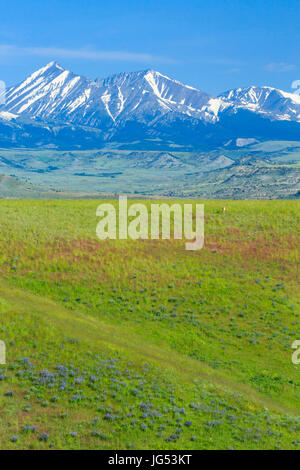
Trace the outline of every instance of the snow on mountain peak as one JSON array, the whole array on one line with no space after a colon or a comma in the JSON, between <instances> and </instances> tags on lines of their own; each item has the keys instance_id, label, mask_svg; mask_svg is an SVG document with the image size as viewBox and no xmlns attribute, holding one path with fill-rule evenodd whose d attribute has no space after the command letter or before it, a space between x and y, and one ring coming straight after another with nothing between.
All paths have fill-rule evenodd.
<instances>
[{"instance_id":1,"label":"snow on mountain peak","mask_svg":"<svg viewBox=\"0 0 300 470\"><path fill-rule=\"evenodd\" d=\"M55 73L65 70L65 69L56 62L55 61L51 61L51 62L39 69L35 72L32 74L31 74L29 78L34 79L39 76L43 75L50 72Z\"/></svg>"},{"instance_id":2,"label":"snow on mountain peak","mask_svg":"<svg viewBox=\"0 0 300 470\"><path fill-rule=\"evenodd\" d=\"M17 118L19 116L12 113L5 111L0 111L0 119L7 120L5 121L10 121Z\"/></svg>"},{"instance_id":3,"label":"snow on mountain peak","mask_svg":"<svg viewBox=\"0 0 300 470\"><path fill-rule=\"evenodd\" d=\"M54 67L61 70L66 70L56 61L52 61L45 65L42 69L39 70L46 70L50 68Z\"/></svg>"},{"instance_id":4,"label":"snow on mountain peak","mask_svg":"<svg viewBox=\"0 0 300 470\"><path fill-rule=\"evenodd\" d=\"M263 86L259 87L253 86L243 88L239 88L225 92L218 97L224 101L232 105L236 108L240 108L255 112L266 116L274 120L291 120L300 121L300 97L294 94L285 92L270 86Z\"/></svg>"},{"instance_id":5,"label":"snow on mountain peak","mask_svg":"<svg viewBox=\"0 0 300 470\"><path fill-rule=\"evenodd\" d=\"M225 92L217 97L213 97L197 89L170 78L153 69L115 74L103 79L93 80L70 72L56 62L52 61L32 74L20 84L7 90L6 105L1 107L1 110L16 115L25 114L31 118L64 122L106 129L130 121L138 122L149 127L162 118L181 116L181 118L195 118L205 122L215 123L221 119L224 111L231 108L235 113L240 108L264 115L271 119L300 121L300 97L271 87L255 87L239 88Z\"/></svg>"},{"instance_id":6,"label":"snow on mountain peak","mask_svg":"<svg viewBox=\"0 0 300 470\"><path fill-rule=\"evenodd\" d=\"M216 119L216 112L212 108L211 103L208 109L202 109L207 105L211 98L208 94L172 79L152 69L135 72L125 72L94 81L84 77L76 75L60 66L57 62L52 61L32 74L20 84L8 90L5 110L17 114L26 114L31 117L71 122L79 124L100 127L110 122L114 123L131 119L136 119L146 124L150 124L167 113L173 112L206 120Z\"/></svg>"}]
</instances>

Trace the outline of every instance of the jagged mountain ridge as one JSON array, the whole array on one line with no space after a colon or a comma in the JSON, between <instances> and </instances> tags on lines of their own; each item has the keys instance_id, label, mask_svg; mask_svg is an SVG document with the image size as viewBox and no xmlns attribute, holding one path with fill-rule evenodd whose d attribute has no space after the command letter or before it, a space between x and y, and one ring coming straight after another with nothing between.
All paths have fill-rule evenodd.
<instances>
[{"instance_id":1,"label":"jagged mountain ridge","mask_svg":"<svg viewBox=\"0 0 300 470\"><path fill-rule=\"evenodd\" d=\"M215 103L220 101L194 88L182 84L163 75L158 72L151 70L129 73L121 73L104 79L92 80L75 74L65 69L55 62L52 62L34 73L20 84L7 90L6 103L4 110L17 116L23 115L46 120L54 120L95 127L110 126L119 121L131 119L137 119L141 122L151 125L152 121L169 112L175 112L210 121L215 120Z\"/></svg>"},{"instance_id":2,"label":"jagged mountain ridge","mask_svg":"<svg viewBox=\"0 0 300 470\"><path fill-rule=\"evenodd\" d=\"M270 87L258 87L253 86L245 88L239 88L225 92L219 96L220 99L235 107L235 109L241 108L264 115L274 120L283 120L300 121L300 96L292 93L288 93L278 89Z\"/></svg>"},{"instance_id":3,"label":"jagged mountain ridge","mask_svg":"<svg viewBox=\"0 0 300 470\"><path fill-rule=\"evenodd\" d=\"M94 148L106 141L127 142L159 139L165 142L171 142L182 145L198 146L203 144L211 146L225 145L229 140L241 138L272 139L272 138L300 140L300 97L271 87L252 87L230 90L216 97L169 78L154 70L116 74L104 79L93 80L70 72L56 62L50 62L18 85L9 88L6 93L6 104L0 107L0 144L21 145L43 145L87 147Z\"/></svg>"}]
</instances>

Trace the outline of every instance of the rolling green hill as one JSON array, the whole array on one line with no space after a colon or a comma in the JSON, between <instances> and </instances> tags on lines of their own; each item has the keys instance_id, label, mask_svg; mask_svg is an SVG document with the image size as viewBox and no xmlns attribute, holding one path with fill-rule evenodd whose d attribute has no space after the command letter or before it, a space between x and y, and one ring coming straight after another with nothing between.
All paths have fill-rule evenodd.
<instances>
[{"instance_id":1,"label":"rolling green hill","mask_svg":"<svg viewBox=\"0 0 300 470\"><path fill-rule=\"evenodd\" d=\"M95 237L97 200L37 201L1 200L0 205L0 269L0 337L7 345L7 365L0 366L0 448L5 449L69 448L112 449L239 449L296 449L299 445L299 420L300 394L299 367L291 362L292 343L300 334L299 253L300 201L210 201L205 203L205 248L197 252L185 252L183 240L100 241Z\"/></svg>"}]
</instances>

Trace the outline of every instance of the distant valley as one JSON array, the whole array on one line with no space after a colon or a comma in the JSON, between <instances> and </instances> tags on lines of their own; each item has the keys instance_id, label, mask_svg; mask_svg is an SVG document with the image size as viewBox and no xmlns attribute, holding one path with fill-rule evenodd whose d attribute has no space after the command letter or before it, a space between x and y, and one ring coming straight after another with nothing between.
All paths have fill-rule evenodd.
<instances>
[{"instance_id":1,"label":"distant valley","mask_svg":"<svg viewBox=\"0 0 300 470\"><path fill-rule=\"evenodd\" d=\"M0 107L0 174L6 175L4 197L24 196L39 197L45 192L60 197L85 193L98 195L124 193L142 196L224 198L298 198L300 193L300 96L270 87L252 87L229 90L216 97L181 83L152 70L117 74L104 79L93 80L74 74L55 62L51 62L31 75L22 82L6 91L5 104ZM20 188L25 184L34 185L27 191ZM16 189L15 181L19 181L18 191L14 193Z\"/></svg>"},{"instance_id":2,"label":"distant valley","mask_svg":"<svg viewBox=\"0 0 300 470\"><path fill-rule=\"evenodd\" d=\"M269 141L262 143L253 143L240 148L230 149L221 149L199 152L176 151L126 150L114 148L91 150L64 151L40 149L0 149L0 174L10 176L4 193L0 184L0 193L5 197L80 197L84 194L98 197L123 193L138 197L153 196L170 197L248 199L262 199L300 198L300 142ZM19 181L17 194L15 181ZM22 184L28 188L22 192Z\"/></svg>"}]
</instances>

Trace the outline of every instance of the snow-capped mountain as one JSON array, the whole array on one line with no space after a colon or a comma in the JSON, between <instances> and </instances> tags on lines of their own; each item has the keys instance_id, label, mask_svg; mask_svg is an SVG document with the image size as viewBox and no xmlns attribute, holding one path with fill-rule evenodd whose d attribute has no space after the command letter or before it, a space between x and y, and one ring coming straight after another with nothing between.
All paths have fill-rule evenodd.
<instances>
[{"instance_id":1,"label":"snow-capped mountain","mask_svg":"<svg viewBox=\"0 0 300 470\"><path fill-rule=\"evenodd\" d=\"M206 94L196 89L182 84L163 75L158 72L151 70L129 73L122 73L103 79L92 80L72 73L55 62L52 62L37 71L16 87L12 87L7 91L5 111L17 115L23 115L46 120L65 122L96 127L109 126L120 121L137 119L141 122L151 125L153 121L169 112L175 112L202 119L211 122L215 120L221 101Z\"/></svg>"},{"instance_id":2,"label":"snow-capped mountain","mask_svg":"<svg viewBox=\"0 0 300 470\"><path fill-rule=\"evenodd\" d=\"M288 93L281 90L270 87L258 87L253 86L246 88L239 88L234 90L230 90L218 96L220 99L232 105L236 108L241 108L264 115L274 120L288 120L300 122L300 96L296 94Z\"/></svg>"},{"instance_id":3,"label":"snow-capped mountain","mask_svg":"<svg viewBox=\"0 0 300 470\"><path fill-rule=\"evenodd\" d=\"M237 139L269 139L300 140L300 97L271 87L258 87L240 88L228 91L216 97L181 83L153 70L116 74L104 79L93 80L70 72L54 61L36 71L21 83L8 89L6 93L6 104L0 107L0 141L7 145L12 136L14 145L45 145L87 147L95 148L104 142L158 141L189 146L220 146Z\"/></svg>"},{"instance_id":4,"label":"snow-capped mountain","mask_svg":"<svg viewBox=\"0 0 300 470\"><path fill-rule=\"evenodd\" d=\"M72 112L73 107L83 107L84 103L90 98L92 80L74 74L66 70L54 61L44 67L36 71L21 83L14 87L9 88L6 93L6 103L4 109L9 112L19 116L29 116L35 118L50 120L60 120Z\"/></svg>"}]
</instances>

